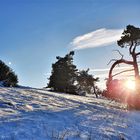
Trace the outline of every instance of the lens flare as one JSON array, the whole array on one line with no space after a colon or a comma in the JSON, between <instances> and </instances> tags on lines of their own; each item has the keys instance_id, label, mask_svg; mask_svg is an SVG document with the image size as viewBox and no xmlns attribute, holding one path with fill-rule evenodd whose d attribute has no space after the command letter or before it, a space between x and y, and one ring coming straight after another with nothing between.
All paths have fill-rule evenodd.
<instances>
[{"instance_id":1,"label":"lens flare","mask_svg":"<svg viewBox=\"0 0 140 140\"><path fill-rule=\"evenodd\" d=\"M125 85L126 88L130 90L135 90L135 81L131 80L126 80Z\"/></svg>"}]
</instances>

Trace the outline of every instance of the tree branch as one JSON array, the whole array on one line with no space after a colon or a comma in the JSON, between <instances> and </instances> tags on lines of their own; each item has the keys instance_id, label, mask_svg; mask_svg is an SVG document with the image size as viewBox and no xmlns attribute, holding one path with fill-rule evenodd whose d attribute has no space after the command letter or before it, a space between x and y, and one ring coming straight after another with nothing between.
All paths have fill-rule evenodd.
<instances>
[{"instance_id":1,"label":"tree branch","mask_svg":"<svg viewBox=\"0 0 140 140\"><path fill-rule=\"evenodd\" d=\"M136 56L140 55L140 52L139 52L135 54L137 55Z\"/></svg>"},{"instance_id":2,"label":"tree branch","mask_svg":"<svg viewBox=\"0 0 140 140\"><path fill-rule=\"evenodd\" d=\"M108 65L113 61L117 61L117 59L112 59L108 62L107 66Z\"/></svg>"},{"instance_id":3,"label":"tree branch","mask_svg":"<svg viewBox=\"0 0 140 140\"><path fill-rule=\"evenodd\" d=\"M109 81L113 80L112 79L112 74L113 70L115 67L117 65L122 63L130 65L133 65L135 63L132 61L128 61L124 59L118 59L120 60L116 60L111 67L109 71Z\"/></svg>"},{"instance_id":4,"label":"tree branch","mask_svg":"<svg viewBox=\"0 0 140 140\"><path fill-rule=\"evenodd\" d=\"M135 42L135 44L132 52L134 53L132 54L135 54L136 46L137 46L137 42Z\"/></svg>"},{"instance_id":5,"label":"tree branch","mask_svg":"<svg viewBox=\"0 0 140 140\"><path fill-rule=\"evenodd\" d=\"M135 69L128 69L130 70L125 70L120 72L113 75L111 76L113 77L125 72L133 71Z\"/></svg>"},{"instance_id":6,"label":"tree branch","mask_svg":"<svg viewBox=\"0 0 140 140\"><path fill-rule=\"evenodd\" d=\"M121 58L122 60L124 55L119 51L119 50L112 50L118 52L120 54Z\"/></svg>"},{"instance_id":7,"label":"tree branch","mask_svg":"<svg viewBox=\"0 0 140 140\"><path fill-rule=\"evenodd\" d=\"M132 54L132 53L133 41L131 41L131 44L129 49L129 53Z\"/></svg>"}]
</instances>

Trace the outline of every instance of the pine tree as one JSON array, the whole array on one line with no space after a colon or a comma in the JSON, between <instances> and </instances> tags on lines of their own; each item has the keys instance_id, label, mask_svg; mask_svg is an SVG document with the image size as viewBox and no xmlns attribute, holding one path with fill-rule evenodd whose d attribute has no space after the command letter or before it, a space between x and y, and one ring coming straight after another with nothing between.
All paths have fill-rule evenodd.
<instances>
[{"instance_id":1,"label":"pine tree","mask_svg":"<svg viewBox=\"0 0 140 140\"><path fill-rule=\"evenodd\" d=\"M76 93L76 88L75 83L77 75L77 71L76 67L73 63L73 59L74 51L72 51L64 57L56 57L57 61L55 64L52 64L52 73L49 79L49 82L48 87L53 89L55 91L71 93Z\"/></svg>"},{"instance_id":2,"label":"pine tree","mask_svg":"<svg viewBox=\"0 0 140 140\"><path fill-rule=\"evenodd\" d=\"M78 72L77 81L77 85L79 92L84 92L90 94L95 94L96 96L97 97L98 97L97 92L99 90L97 86L96 87L96 82L100 81L99 80L99 78L94 78L93 75L88 73L89 71L89 69L85 70L83 70Z\"/></svg>"},{"instance_id":3,"label":"pine tree","mask_svg":"<svg viewBox=\"0 0 140 140\"><path fill-rule=\"evenodd\" d=\"M12 86L16 86L18 82L18 78L16 74L13 72L11 68L7 66L4 62L0 60L0 82L5 86L9 86L7 87Z\"/></svg>"}]
</instances>

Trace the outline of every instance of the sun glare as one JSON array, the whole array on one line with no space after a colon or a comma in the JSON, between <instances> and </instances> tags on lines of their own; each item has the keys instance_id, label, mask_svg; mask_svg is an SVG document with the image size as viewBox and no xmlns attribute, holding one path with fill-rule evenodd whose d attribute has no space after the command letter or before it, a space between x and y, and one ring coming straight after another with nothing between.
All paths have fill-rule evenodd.
<instances>
[{"instance_id":1,"label":"sun glare","mask_svg":"<svg viewBox=\"0 0 140 140\"><path fill-rule=\"evenodd\" d=\"M135 81L131 80L127 80L125 83L125 87L128 89L133 90L135 90Z\"/></svg>"}]
</instances>

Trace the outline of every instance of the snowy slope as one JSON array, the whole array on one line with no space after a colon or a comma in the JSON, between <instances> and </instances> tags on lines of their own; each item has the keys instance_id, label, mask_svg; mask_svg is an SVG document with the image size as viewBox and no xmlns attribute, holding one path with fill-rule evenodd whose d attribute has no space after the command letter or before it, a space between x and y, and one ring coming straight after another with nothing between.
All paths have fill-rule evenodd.
<instances>
[{"instance_id":1,"label":"snowy slope","mask_svg":"<svg viewBox=\"0 0 140 140\"><path fill-rule=\"evenodd\" d=\"M0 88L0 140L61 140L65 139L72 140L140 140L140 112L132 111L130 112L124 109L124 105L105 99L101 98L97 99L92 96L85 97L79 96L56 93L46 91L42 89L22 88Z\"/></svg>"}]
</instances>

